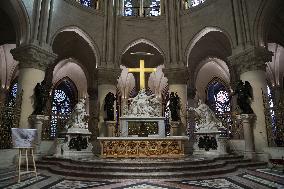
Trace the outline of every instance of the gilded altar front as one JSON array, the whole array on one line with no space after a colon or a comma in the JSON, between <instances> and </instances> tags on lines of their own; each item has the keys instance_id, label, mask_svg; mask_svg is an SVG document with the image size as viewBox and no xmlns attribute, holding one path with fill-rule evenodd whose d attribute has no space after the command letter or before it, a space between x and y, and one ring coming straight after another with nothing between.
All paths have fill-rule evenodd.
<instances>
[{"instance_id":1,"label":"gilded altar front","mask_svg":"<svg viewBox=\"0 0 284 189\"><path fill-rule=\"evenodd\" d=\"M101 157L106 158L178 158L184 156L184 142L188 141L188 137L182 136L180 137L172 137L160 138L138 137L97 137L101 144Z\"/></svg>"}]
</instances>

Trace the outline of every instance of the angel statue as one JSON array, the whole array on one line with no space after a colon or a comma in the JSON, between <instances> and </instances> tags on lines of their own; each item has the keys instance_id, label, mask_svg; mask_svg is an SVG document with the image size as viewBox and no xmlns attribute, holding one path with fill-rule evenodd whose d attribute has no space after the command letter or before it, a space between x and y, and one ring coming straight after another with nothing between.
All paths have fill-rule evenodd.
<instances>
[{"instance_id":1,"label":"angel statue","mask_svg":"<svg viewBox=\"0 0 284 189\"><path fill-rule=\"evenodd\" d=\"M254 113L250 105L251 104L251 100L253 97L252 88L249 82L247 81L246 80L244 84L243 81L239 80L237 83L237 85L234 91L230 96L238 95L237 96L237 103L242 112L240 113L245 114L252 114Z\"/></svg>"},{"instance_id":2,"label":"angel statue","mask_svg":"<svg viewBox=\"0 0 284 189\"><path fill-rule=\"evenodd\" d=\"M83 98L78 101L78 102L75 106L67 123L65 127L67 129L72 128L87 129L88 127L88 120L87 122L88 115L86 111L85 99Z\"/></svg>"}]
</instances>

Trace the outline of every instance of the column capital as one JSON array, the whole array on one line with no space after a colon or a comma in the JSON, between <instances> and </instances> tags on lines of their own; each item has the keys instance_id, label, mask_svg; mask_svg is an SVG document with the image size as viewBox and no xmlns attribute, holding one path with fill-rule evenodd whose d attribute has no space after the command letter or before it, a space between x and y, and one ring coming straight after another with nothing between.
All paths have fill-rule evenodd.
<instances>
[{"instance_id":1,"label":"column capital","mask_svg":"<svg viewBox=\"0 0 284 189\"><path fill-rule=\"evenodd\" d=\"M183 67L184 68L164 68L163 71L165 75L165 77L167 77L169 85L170 84L187 84L187 83L189 79L190 75L188 71L188 69Z\"/></svg>"},{"instance_id":2,"label":"column capital","mask_svg":"<svg viewBox=\"0 0 284 189\"><path fill-rule=\"evenodd\" d=\"M117 81L118 78L121 72L121 70L120 69L108 68L98 68L97 71L96 76L98 81L98 85L105 84L109 84L116 85Z\"/></svg>"},{"instance_id":3,"label":"column capital","mask_svg":"<svg viewBox=\"0 0 284 189\"><path fill-rule=\"evenodd\" d=\"M270 62L272 59L273 53L267 50L266 48L262 47L253 47L251 48L246 50L240 53L233 55L228 58L228 60L231 64L236 70L240 75L246 72L251 71L259 70L266 71L266 62Z\"/></svg>"},{"instance_id":4,"label":"column capital","mask_svg":"<svg viewBox=\"0 0 284 189\"><path fill-rule=\"evenodd\" d=\"M19 61L19 64L20 68L33 68L45 71L45 70L49 64L53 62L57 57L57 55L51 52L34 45L28 45L19 47L16 48L11 50L12 55L15 60Z\"/></svg>"}]
</instances>

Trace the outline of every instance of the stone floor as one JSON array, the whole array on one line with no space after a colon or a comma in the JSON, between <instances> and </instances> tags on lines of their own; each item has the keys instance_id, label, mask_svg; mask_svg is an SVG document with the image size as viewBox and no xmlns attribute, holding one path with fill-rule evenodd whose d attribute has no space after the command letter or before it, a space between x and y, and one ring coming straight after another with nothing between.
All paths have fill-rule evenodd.
<instances>
[{"instance_id":1,"label":"stone floor","mask_svg":"<svg viewBox=\"0 0 284 189\"><path fill-rule=\"evenodd\" d=\"M148 180L137 179L111 180L83 178L75 178L55 175L43 170L38 170L39 174L37 179L32 175L23 176L22 181L17 184L17 180L15 168L12 168L0 170L0 188L15 189L22 189L26 188L33 189L81 189L90 189L94 188L99 189L173 189L192 188L233 189L264 189L269 188L284 189L284 173L280 170L272 170L268 168L248 169L240 169L233 173L222 175L202 177L175 179L146 179Z\"/></svg>"}]
</instances>

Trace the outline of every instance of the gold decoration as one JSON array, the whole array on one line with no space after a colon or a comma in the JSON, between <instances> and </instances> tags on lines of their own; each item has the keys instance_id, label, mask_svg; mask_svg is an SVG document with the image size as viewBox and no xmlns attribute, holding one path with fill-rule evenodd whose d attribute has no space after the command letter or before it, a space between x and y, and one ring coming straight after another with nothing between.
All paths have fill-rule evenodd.
<instances>
[{"instance_id":1,"label":"gold decoration","mask_svg":"<svg viewBox=\"0 0 284 189\"><path fill-rule=\"evenodd\" d=\"M160 139L153 140L149 139L150 140L101 140L102 152L102 157L109 158L126 158L137 157L135 158L144 157L148 157L171 158L178 158L184 156L184 142L180 140L176 140Z\"/></svg>"},{"instance_id":2,"label":"gold decoration","mask_svg":"<svg viewBox=\"0 0 284 189\"><path fill-rule=\"evenodd\" d=\"M145 72L151 73L152 72L156 72L156 68L145 68L145 65L144 60L140 60L140 67L138 68L130 68L129 67L128 72L133 73L131 72L136 72L140 73L140 90L143 89L145 89Z\"/></svg>"}]
</instances>

